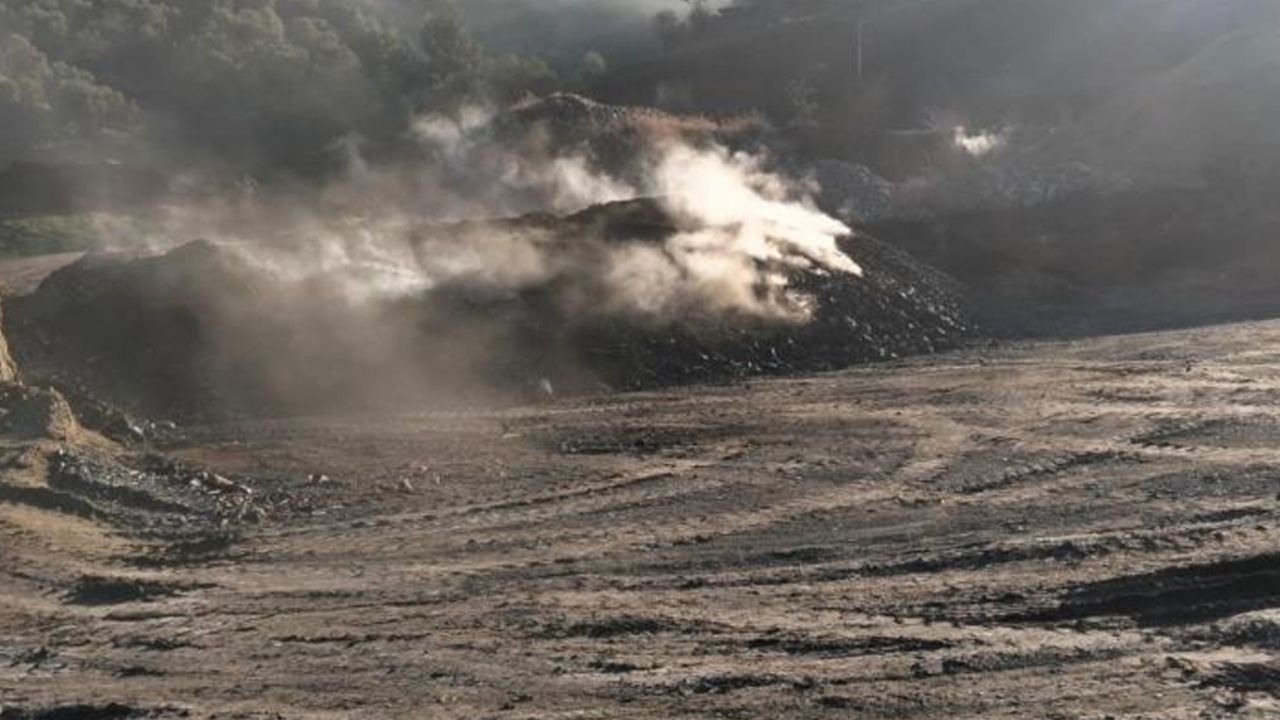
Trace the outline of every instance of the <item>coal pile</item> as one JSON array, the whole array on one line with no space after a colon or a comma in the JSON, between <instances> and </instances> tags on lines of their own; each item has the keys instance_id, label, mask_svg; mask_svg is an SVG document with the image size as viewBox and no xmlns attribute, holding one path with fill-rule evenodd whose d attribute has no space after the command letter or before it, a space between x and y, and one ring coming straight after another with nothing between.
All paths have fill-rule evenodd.
<instances>
[{"instance_id":1,"label":"coal pile","mask_svg":"<svg viewBox=\"0 0 1280 720\"><path fill-rule=\"evenodd\" d=\"M488 138L503 147L518 149L529 155L547 151L555 155L581 153L590 158L595 165L619 177L628 178L637 159L646 157L652 150L655 142L678 139L687 144L699 146L714 142L734 147L755 146L766 132L759 120L744 117L715 119L701 116L678 115L650 107L610 105L571 93L556 93L548 96L516 105L494 119L488 130Z\"/></svg>"},{"instance_id":2,"label":"coal pile","mask_svg":"<svg viewBox=\"0 0 1280 720\"><path fill-rule=\"evenodd\" d=\"M822 191L817 200L819 206L839 216L859 222L868 222L888 216L892 213L896 188L892 182L878 175L868 167L838 160L827 159L814 162L812 172Z\"/></svg>"},{"instance_id":3,"label":"coal pile","mask_svg":"<svg viewBox=\"0 0 1280 720\"><path fill-rule=\"evenodd\" d=\"M236 313L250 313L248 299L262 296L261 281L210 242L193 242L158 258L94 253L50 275L33 294L11 298L5 327L15 358L29 380L63 389L67 395L104 399L158 414L173 406L192 412L209 403L218 404L221 388L236 387L252 392L252 372L237 380L234 369L211 366L217 359L207 346L216 326L236 322Z\"/></svg>"},{"instance_id":4,"label":"coal pile","mask_svg":"<svg viewBox=\"0 0 1280 720\"><path fill-rule=\"evenodd\" d=\"M825 370L953 348L973 330L960 288L954 281L901 251L868 237L845 237L840 247L864 269L865 277L815 270L794 270L789 282L814 300L810 320L800 323L728 314L655 321L614 314L585 312L562 301L582 291L564 284L588 283L576 275L506 293L477 293L463 285L442 284L358 308L334 298L322 280L287 287L228 248L201 240L153 257L91 255L49 277L35 292L12 300L6 326L19 365L31 378L63 388L68 397L103 400L154 420L233 414L272 414L383 408L438 398L441 387L473 382L490 389L539 393L603 388L634 389L771 374ZM659 245L677 229L658 202L642 200L599 206L566 218L539 214L508 220L431 228L465 243L469 233L537 231L556 244L571 248L588 232L597 244L616 238Z\"/></svg>"},{"instance_id":5,"label":"coal pile","mask_svg":"<svg viewBox=\"0 0 1280 720\"><path fill-rule=\"evenodd\" d=\"M955 348L970 335L973 329L957 286L948 278L923 266L901 251L868 237L847 237L840 245L867 273L861 280L819 275L798 278L797 285L813 294L820 306L812 322L797 326L758 323L726 324L712 330L676 327L659 333L618 326L588 328L576 340L585 350L591 366L613 386L637 389L674 383L840 369L860 362L881 361Z\"/></svg>"},{"instance_id":6,"label":"coal pile","mask_svg":"<svg viewBox=\"0 0 1280 720\"><path fill-rule=\"evenodd\" d=\"M732 315L717 317L691 317L669 323L632 322L609 316L557 316L551 288L525 293L514 304L505 299L485 305L469 298L470 313L503 313L516 347L547 347L546 339L553 335L594 378L611 388L642 389L684 383L837 369L863 362L887 360L955 348L975 331L960 284L898 249L870 237L855 235L840 239L840 249L863 268L863 278L818 270L793 272L790 284L813 298L816 307L809 322L789 323ZM677 230L661 206L650 199L600 205L566 218L532 215L494 225L509 233L520 228L554 230L562 236L621 238L659 243ZM512 356L518 366L530 368L531 355L526 351ZM455 230L463 235L477 231L476 223ZM554 378L555 368L544 368L539 371Z\"/></svg>"}]
</instances>

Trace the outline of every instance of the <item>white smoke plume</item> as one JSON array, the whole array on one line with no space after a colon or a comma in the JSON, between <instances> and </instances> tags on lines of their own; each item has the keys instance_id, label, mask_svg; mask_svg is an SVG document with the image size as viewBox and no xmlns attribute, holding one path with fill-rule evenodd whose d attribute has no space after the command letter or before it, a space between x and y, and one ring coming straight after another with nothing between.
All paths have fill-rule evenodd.
<instances>
[{"instance_id":1,"label":"white smoke plume","mask_svg":"<svg viewBox=\"0 0 1280 720\"><path fill-rule=\"evenodd\" d=\"M171 204L141 221L109 229L127 246L163 250L196 238L207 239L236 261L260 291L240 297L233 287L211 304L216 317L255 317L275 328L289 328L290 345L283 349L268 342L273 332L249 337L238 320L219 322L212 342L239 365L259 366L277 388L324 384L314 377L383 377L393 398L423 375L460 378L477 359L510 352L513 327L487 309L484 323L453 315L458 296L476 298L484 308L507 302L515 314L530 313L569 330L577 324L696 327L734 322L802 323L812 318L816 301L791 282L795 273L861 275L860 267L836 246L850 228L816 210L806 198L811 189L767 170L763 159L710 144L696 146L671 137L648 144L625 178L601 170L586 151L552 151L535 136L514 147L489 140L490 116L477 110L455 120L426 119L417 127L425 158L388 169L359 156L359 142L344 142L342 150L352 156L351 173L319 195L267 193L246 182L196 202ZM604 223L560 220L537 214L515 221L491 220L532 211L564 215L605 203L644 198L649 200L599 211ZM643 218L635 227L624 217L637 207ZM524 310L525 297L540 303Z\"/></svg>"},{"instance_id":2,"label":"white smoke plume","mask_svg":"<svg viewBox=\"0 0 1280 720\"><path fill-rule=\"evenodd\" d=\"M567 312L614 315L658 324L733 315L783 322L803 322L811 316L812 300L790 286L789 276L797 270L858 276L862 270L836 246L850 228L817 210L808 199L809 188L767 170L761 158L711 145L697 147L670 137L650 144L626 180L598 169L586 152L551 151L535 135L514 147L490 140L491 114L472 109L453 119L427 118L417 124L418 137L431 161L426 166L381 171L360 157L358 142L344 142L342 150L352 156L350 176L328 188L320 200L258 196L251 186L230 194L164 210L115 234L157 249L199 236L227 247L250 265L292 286L322 285L355 304L418 296L441 287L465 287L494 296L555 285ZM536 210L566 215L595 205L639 198L655 198L675 230L664 239L601 235L587 230L570 234L529 226L480 225L464 231L450 223L518 215Z\"/></svg>"},{"instance_id":3,"label":"white smoke plume","mask_svg":"<svg viewBox=\"0 0 1280 720\"><path fill-rule=\"evenodd\" d=\"M658 197L681 228L660 247L631 246L615 254L611 275L619 280L618 289L627 307L660 316L666 313L687 311L690 303L712 312L738 312L771 319L806 321L812 311L810 299L789 289L788 272L800 269L860 275L862 270L837 247L837 239L851 231L846 225L816 210L807 200L792 197L792 184L762 169L759 159L745 154L731 154L721 148L697 149L681 144L671 144L659 149L648 192ZM641 279L645 282L621 282L622 278Z\"/></svg>"},{"instance_id":4,"label":"white smoke plume","mask_svg":"<svg viewBox=\"0 0 1280 720\"><path fill-rule=\"evenodd\" d=\"M223 184L223 191L198 195L211 184L192 180L184 202L174 202L143 218L102 227L123 248L160 252L199 238L211 244L175 256L179 276L201 278L191 286L163 284L170 301L201 317L204 359L213 387L240 388L235 402L254 409L260 400L286 408L437 402L456 393L489 393L492 378L509 378L526 372L559 373L556 383L592 383L591 371L579 366L575 333L638 332L675 328L710 331L807 322L817 303L792 281L797 274L859 276L862 270L837 245L850 228L816 210L807 198L813 189L770 171L764 159L704 141L696 144L669 135L643 142L623 173L605 171L586 147L563 149L537 135L495 141L490 115L476 111L451 120L425 118L417 128L422 150L398 163L362 158L359 139L349 138L337 148L351 160L348 175L318 192L265 190L246 180Z\"/></svg>"}]
</instances>

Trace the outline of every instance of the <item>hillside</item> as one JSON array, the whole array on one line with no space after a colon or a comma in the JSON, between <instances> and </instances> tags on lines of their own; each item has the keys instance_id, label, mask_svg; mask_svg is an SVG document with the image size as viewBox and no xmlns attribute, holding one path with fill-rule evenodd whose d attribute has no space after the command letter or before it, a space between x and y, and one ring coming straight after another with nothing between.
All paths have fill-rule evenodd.
<instances>
[{"instance_id":1,"label":"hillside","mask_svg":"<svg viewBox=\"0 0 1280 720\"><path fill-rule=\"evenodd\" d=\"M1087 161L1112 160L1118 168L1142 170L1145 179L1180 181L1248 161L1254 171L1274 172L1280 157L1263 119L1275 110L1275 65L1280 54L1274 35L1280 27L1280 7L1265 1L1158 0L1054 2L1047 0L814 1L801 3L745 0L724 11L676 28L661 61L620 69L592 87L603 98L634 103L656 103L687 110L730 113L755 108L838 150L848 159L872 164L876 171L902 173L904 169L874 165L886 143L898 142L888 131L919 129L1045 127L1062 136L1056 151ZM856 78L858 23L862 23L862 80ZM1143 169L1144 159L1154 154L1164 159ZM1215 112L1230 106L1240 112Z\"/></svg>"}]
</instances>

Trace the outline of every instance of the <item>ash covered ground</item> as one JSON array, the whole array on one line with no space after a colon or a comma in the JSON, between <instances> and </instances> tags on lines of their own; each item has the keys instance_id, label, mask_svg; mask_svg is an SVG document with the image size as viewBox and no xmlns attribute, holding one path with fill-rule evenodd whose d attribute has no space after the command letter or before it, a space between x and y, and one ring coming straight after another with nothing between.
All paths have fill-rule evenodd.
<instances>
[{"instance_id":1,"label":"ash covered ground","mask_svg":"<svg viewBox=\"0 0 1280 720\"><path fill-rule=\"evenodd\" d=\"M219 422L189 425L130 448L59 419L58 400L25 400L39 421L3 434L1 677L6 717L805 717L1273 717L1277 710L1277 443L1280 358L1267 349L1280 341L1274 322L1200 330L976 350L817 375L578 399L502 410Z\"/></svg>"},{"instance_id":2,"label":"ash covered ground","mask_svg":"<svg viewBox=\"0 0 1280 720\"><path fill-rule=\"evenodd\" d=\"M0 9L23 33L1 39L2 112L25 123L0 154L91 151L87 162L16 163L0 173L0 252L47 253L0 262L0 720L151 718L1047 718L1058 720L1280 717L1280 320L1273 142L1275 36L1263 4L1152 0L1122 11L1057 3L738 2L655 19L662 62L612 70L594 50L564 86L628 99L648 89L665 109L609 105L567 92L473 108L461 88L475 72L545 82L550 68L474 46L446 2L434 3L411 39L340 3L270 2L200 14L147 0L146 41L112 30L82 3ZM205 66L220 83L164 98ZM131 85L138 66L179 73ZM1241 108L1219 129L1202 108ZM857 82L831 57L857 56ZM938 62L954 45L973 62ZM914 60L890 63L892 44ZM945 27L950 43L923 41Z\"/></svg>"},{"instance_id":3,"label":"ash covered ground","mask_svg":"<svg viewBox=\"0 0 1280 720\"><path fill-rule=\"evenodd\" d=\"M589 371L599 384L564 397L412 411L360 408L298 415L290 402L324 390L309 376L287 395L253 375L208 376L226 358L208 347L211 299L273 292L218 244L194 243L159 256L43 259L6 265L7 278L28 291L5 303L12 356L3 371L0 506L0 695L8 718L577 717L1264 718L1280 713L1277 639L1280 398L1280 325L1261 322L1141 335L991 345L971 322L975 293L902 251L863 236L839 241L864 277L797 272L792 281L820 301L810 324L726 321L713 332L644 323L566 326L555 302L437 290L480 323L503 328L508 349L559 323L555 359ZM448 227L450 236L535 225L569 238L618 223L662 238L674 229L654 203L622 203L563 218L547 215ZM550 371L534 364L485 368L488 380L517 387ZM252 333L272 333L273 318L231 314ZM602 336L629 353L592 355Z\"/></svg>"}]
</instances>

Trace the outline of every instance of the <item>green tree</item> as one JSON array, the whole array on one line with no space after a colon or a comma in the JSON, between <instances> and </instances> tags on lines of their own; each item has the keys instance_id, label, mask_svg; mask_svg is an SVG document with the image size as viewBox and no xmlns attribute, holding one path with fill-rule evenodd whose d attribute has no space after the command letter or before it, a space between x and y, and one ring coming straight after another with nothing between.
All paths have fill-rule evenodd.
<instances>
[{"instance_id":1,"label":"green tree","mask_svg":"<svg viewBox=\"0 0 1280 720\"><path fill-rule=\"evenodd\" d=\"M125 132L134 120L134 108L120 92L98 83L90 73L61 62L53 62L26 37L11 33L0 38L0 123L6 130L0 134L0 150L11 157L25 150L75 138L90 140L110 131Z\"/></svg>"},{"instance_id":2,"label":"green tree","mask_svg":"<svg viewBox=\"0 0 1280 720\"><path fill-rule=\"evenodd\" d=\"M467 31L460 14L452 2L430 2L428 12L419 34L420 47L427 64L428 92L436 95L447 103L456 103L477 91L480 82L483 57L482 49Z\"/></svg>"}]
</instances>

